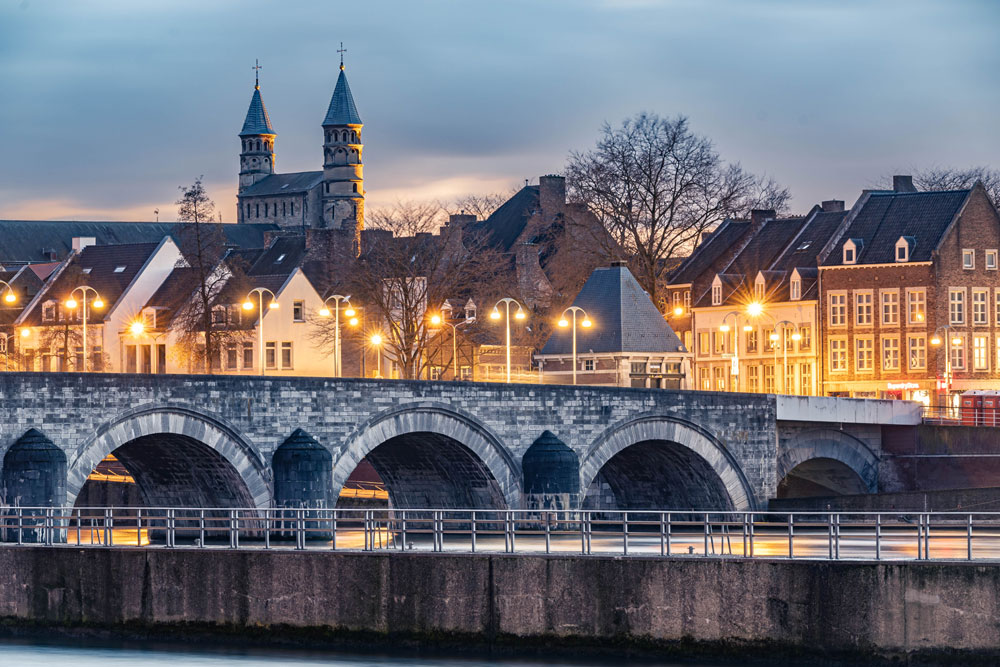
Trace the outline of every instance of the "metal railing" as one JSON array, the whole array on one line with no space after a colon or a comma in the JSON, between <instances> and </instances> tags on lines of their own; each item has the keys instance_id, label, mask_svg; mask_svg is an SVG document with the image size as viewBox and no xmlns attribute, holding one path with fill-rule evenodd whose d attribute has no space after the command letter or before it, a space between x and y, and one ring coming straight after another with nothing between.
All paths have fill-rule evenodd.
<instances>
[{"instance_id":1,"label":"metal railing","mask_svg":"<svg viewBox=\"0 0 1000 667\"><path fill-rule=\"evenodd\" d=\"M883 512L716 512L631 510L627 511L593 510L563 511L464 509L409 509L95 508L0 507L0 539L5 543L111 547L330 550L473 553L619 555L639 557L685 556L841 560L1000 560L1000 512L887 513Z\"/></svg>"}]
</instances>

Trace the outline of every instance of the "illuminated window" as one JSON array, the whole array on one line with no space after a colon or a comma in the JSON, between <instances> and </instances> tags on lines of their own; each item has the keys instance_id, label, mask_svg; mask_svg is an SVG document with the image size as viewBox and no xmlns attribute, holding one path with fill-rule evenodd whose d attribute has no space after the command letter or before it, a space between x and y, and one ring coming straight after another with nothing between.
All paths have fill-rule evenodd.
<instances>
[{"instance_id":1,"label":"illuminated window","mask_svg":"<svg viewBox=\"0 0 1000 667\"><path fill-rule=\"evenodd\" d=\"M882 302L882 325L895 326L899 324L899 293L896 289L889 291L882 291L880 295Z\"/></svg>"},{"instance_id":2,"label":"illuminated window","mask_svg":"<svg viewBox=\"0 0 1000 667\"><path fill-rule=\"evenodd\" d=\"M834 292L829 294L829 322L831 327L841 327L846 326L847 322L846 318L847 306L847 296L846 292Z\"/></svg>"},{"instance_id":3,"label":"illuminated window","mask_svg":"<svg viewBox=\"0 0 1000 667\"><path fill-rule=\"evenodd\" d=\"M910 370L920 370L926 368L926 338L922 335L917 336L908 336L908 366Z\"/></svg>"},{"instance_id":4,"label":"illuminated window","mask_svg":"<svg viewBox=\"0 0 1000 667\"><path fill-rule=\"evenodd\" d=\"M859 291L855 293L856 325L861 326L871 326L873 322L873 293Z\"/></svg>"},{"instance_id":5,"label":"illuminated window","mask_svg":"<svg viewBox=\"0 0 1000 667\"><path fill-rule=\"evenodd\" d=\"M973 339L973 368L976 370L989 370L988 340L986 336L975 336Z\"/></svg>"},{"instance_id":6,"label":"illuminated window","mask_svg":"<svg viewBox=\"0 0 1000 667\"><path fill-rule=\"evenodd\" d=\"M856 339L855 369L859 372L872 372L874 369L874 340L871 338L859 338Z\"/></svg>"},{"instance_id":7,"label":"illuminated window","mask_svg":"<svg viewBox=\"0 0 1000 667\"><path fill-rule=\"evenodd\" d=\"M965 369L965 341L964 336L952 336L950 343L951 363L952 369Z\"/></svg>"},{"instance_id":8,"label":"illuminated window","mask_svg":"<svg viewBox=\"0 0 1000 667\"><path fill-rule=\"evenodd\" d=\"M829 339L830 366L831 372L847 372L847 341L844 339Z\"/></svg>"},{"instance_id":9,"label":"illuminated window","mask_svg":"<svg viewBox=\"0 0 1000 667\"><path fill-rule=\"evenodd\" d=\"M908 324L923 324L925 320L926 304L926 291L922 288L917 289L907 289L907 320Z\"/></svg>"},{"instance_id":10,"label":"illuminated window","mask_svg":"<svg viewBox=\"0 0 1000 667\"><path fill-rule=\"evenodd\" d=\"M900 366L900 357L899 338L896 337L882 338L882 369L889 371L898 371Z\"/></svg>"}]
</instances>

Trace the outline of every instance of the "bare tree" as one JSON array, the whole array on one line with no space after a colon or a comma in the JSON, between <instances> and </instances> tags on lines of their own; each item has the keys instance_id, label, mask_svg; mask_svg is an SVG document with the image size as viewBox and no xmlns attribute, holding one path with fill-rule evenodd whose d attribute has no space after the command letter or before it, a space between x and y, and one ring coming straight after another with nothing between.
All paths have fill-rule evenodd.
<instances>
[{"instance_id":1,"label":"bare tree","mask_svg":"<svg viewBox=\"0 0 1000 667\"><path fill-rule=\"evenodd\" d=\"M465 195L456 199L448 208L450 213L463 213L475 215L480 221L487 218L514 195L519 189L515 187L505 192L496 192Z\"/></svg>"},{"instance_id":2,"label":"bare tree","mask_svg":"<svg viewBox=\"0 0 1000 667\"><path fill-rule=\"evenodd\" d=\"M710 140L692 132L685 117L667 118L643 113L624 121L619 128L605 123L595 149L571 153L566 174L570 197L588 207L608 231L608 239L625 253L640 283L656 303L658 283L674 259L690 252L704 233L710 231L727 217L745 215L751 208L770 208L782 212L787 206L790 193L773 181L748 173L738 164L727 164L722 161Z\"/></svg>"},{"instance_id":3,"label":"bare tree","mask_svg":"<svg viewBox=\"0 0 1000 667\"><path fill-rule=\"evenodd\" d=\"M202 368L211 374L213 370L213 360L220 360L224 343L234 337L242 340L244 333L228 314L227 304L216 304L224 287L242 274L242 265L237 257L228 258L224 264L220 262L226 252L226 239L220 224L215 222L215 206L204 189L201 176L190 186L179 186L183 196L178 200L178 220L188 224L178 225L176 234L178 245L191 271L189 283L192 289L191 299L183 303L171 321L171 326L178 334L178 342L193 367ZM215 305L227 310L222 311L212 314Z\"/></svg>"},{"instance_id":4,"label":"bare tree","mask_svg":"<svg viewBox=\"0 0 1000 667\"><path fill-rule=\"evenodd\" d=\"M380 327L386 356L395 360L403 378L420 378L429 364L427 346L434 333L426 326L429 312L435 310L448 298L468 298L479 285L488 284L499 274L502 263L500 255L468 231L456 226L443 226L439 234L434 234L442 222L443 211L435 204L400 202L390 208L373 210L368 220L372 228L364 234L360 256L345 268L342 288L353 296L352 301L365 307L367 324ZM328 318L316 334L323 341L330 337Z\"/></svg>"},{"instance_id":5,"label":"bare tree","mask_svg":"<svg viewBox=\"0 0 1000 667\"><path fill-rule=\"evenodd\" d=\"M987 193L995 206L1000 207L1000 170L984 166L963 169L935 167L914 172L914 185L920 190L929 191L952 190L972 188L977 182L982 182Z\"/></svg>"}]
</instances>

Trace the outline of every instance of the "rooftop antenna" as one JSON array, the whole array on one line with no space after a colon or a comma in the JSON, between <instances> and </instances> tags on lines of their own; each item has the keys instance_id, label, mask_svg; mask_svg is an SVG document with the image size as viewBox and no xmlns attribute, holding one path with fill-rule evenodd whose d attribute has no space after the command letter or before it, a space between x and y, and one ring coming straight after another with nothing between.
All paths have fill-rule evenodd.
<instances>
[{"instance_id":1,"label":"rooftop antenna","mask_svg":"<svg viewBox=\"0 0 1000 667\"><path fill-rule=\"evenodd\" d=\"M154 214L156 217L156 222L160 221L159 220L158 215L159 217L159 209L157 208L155 209L154 210Z\"/></svg>"},{"instance_id":2,"label":"rooftop antenna","mask_svg":"<svg viewBox=\"0 0 1000 667\"><path fill-rule=\"evenodd\" d=\"M255 89L259 89L259 70L263 68L259 64L259 60L255 58L255 66L252 67L253 70L255 70Z\"/></svg>"}]
</instances>

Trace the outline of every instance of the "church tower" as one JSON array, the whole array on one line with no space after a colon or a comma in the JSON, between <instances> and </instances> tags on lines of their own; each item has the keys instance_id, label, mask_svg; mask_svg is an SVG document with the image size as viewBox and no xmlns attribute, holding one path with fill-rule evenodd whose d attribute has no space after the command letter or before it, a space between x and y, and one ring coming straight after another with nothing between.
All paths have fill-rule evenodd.
<instances>
[{"instance_id":1,"label":"church tower","mask_svg":"<svg viewBox=\"0 0 1000 667\"><path fill-rule=\"evenodd\" d=\"M272 127L260 93L258 76L255 82L255 87L243 127L239 135L241 143L239 183L238 194L264 178L275 173L275 165L274 142L276 135ZM259 70L259 64L254 68Z\"/></svg>"},{"instance_id":2,"label":"church tower","mask_svg":"<svg viewBox=\"0 0 1000 667\"><path fill-rule=\"evenodd\" d=\"M362 149L362 124L344 71L343 56L341 56L340 72L326 116L322 124L324 135L324 156L322 196L322 226L335 229L352 230L359 234L364 225L364 199Z\"/></svg>"}]
</instances>

